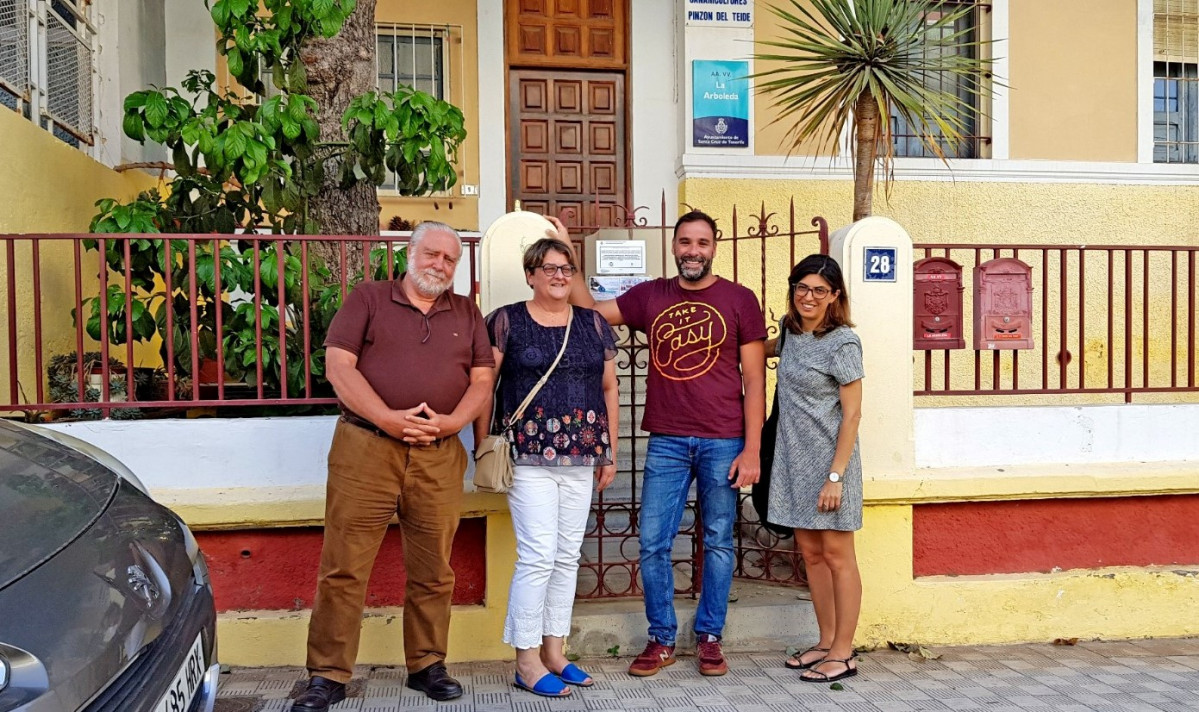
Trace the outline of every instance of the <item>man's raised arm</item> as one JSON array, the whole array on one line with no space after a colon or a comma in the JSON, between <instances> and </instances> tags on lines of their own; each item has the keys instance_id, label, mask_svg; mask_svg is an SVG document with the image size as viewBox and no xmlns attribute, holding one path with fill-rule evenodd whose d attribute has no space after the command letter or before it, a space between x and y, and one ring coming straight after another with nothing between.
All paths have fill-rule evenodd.
<instances>
[{"instance_id":1,"label":"man's raised arm","mask_svg":"<svg viewBox=\"0 0 1199 712\"><path fill-rule=\"evenodd\" d=\"M586 276L580 272L572 279L569 300L571 304L595 310L601 314L610 325L614 326L623 325L625 322L615 299L596 301L587 286ZM575 264L583 264L569 237L568 229L557 217L545 216L555 227L554 231L546 230L546 236L558 240L566 245L575 256Z\"/></svg>"}]
</instances>

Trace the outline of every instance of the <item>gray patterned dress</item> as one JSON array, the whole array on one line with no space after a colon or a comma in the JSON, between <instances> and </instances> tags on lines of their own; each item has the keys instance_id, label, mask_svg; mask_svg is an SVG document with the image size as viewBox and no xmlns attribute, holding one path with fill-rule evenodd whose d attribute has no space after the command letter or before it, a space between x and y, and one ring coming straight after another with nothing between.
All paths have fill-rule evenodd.
<instances>
[{"instance_id":1,"label":"gray patterned dress","mask_svg":"<svg viewBox=\"0 0 1199 712\"><path fill-rule=\"evenodd\" d=\"M843 498L839 510L823 513L817 511L818 497L830 471L842 418L839 387L864 377L861 342L850 327L841 326L819 338L809 333L787 333L778 367L778 381L780 416L769 496L768 521L781 525L812 530L856 531L862 527L862 470L857 442L843 477Z\"/></svg>"}]
</instances>

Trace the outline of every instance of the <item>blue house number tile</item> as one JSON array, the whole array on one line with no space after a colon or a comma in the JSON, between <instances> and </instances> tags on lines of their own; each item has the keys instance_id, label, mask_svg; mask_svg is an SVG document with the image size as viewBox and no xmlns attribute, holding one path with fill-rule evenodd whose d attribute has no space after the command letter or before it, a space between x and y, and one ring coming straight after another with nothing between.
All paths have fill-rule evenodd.
<instances>
[{"instance_id":1,"label":"blue house number tile","mask_svg":"<svg viewBox=\"0 0 1199 712\"><path fill-rule=\"evenodd\" d=\"M896 248L890 247L865 247L864 252L864 282L893 282L897 281Z\"/></svg>"}]
</instances>

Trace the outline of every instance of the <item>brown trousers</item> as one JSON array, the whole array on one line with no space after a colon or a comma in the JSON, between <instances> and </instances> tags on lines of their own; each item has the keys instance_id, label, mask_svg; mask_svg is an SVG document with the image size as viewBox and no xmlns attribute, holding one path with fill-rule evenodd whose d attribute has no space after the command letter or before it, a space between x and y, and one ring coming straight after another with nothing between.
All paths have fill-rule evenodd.
<instances>
[{"instance_id":1,"label":"brown trousers","mask_svg":"<svg viewBox=\"0 0 1199 712\"><path fill-rule=\"evenodd\" d=\"M310 675L318 675L340 682L349 682L358 652L367 581L392 515L399 513L406 578L403 633L407 670L415 672L446 658L454 574L449 562L453 540L458 526L467 454L460 440L453 436L436 445L411 446L338 421L329 455L325 526L317 593L308 631L307 666Z\"/></svg>"}]
</instances>

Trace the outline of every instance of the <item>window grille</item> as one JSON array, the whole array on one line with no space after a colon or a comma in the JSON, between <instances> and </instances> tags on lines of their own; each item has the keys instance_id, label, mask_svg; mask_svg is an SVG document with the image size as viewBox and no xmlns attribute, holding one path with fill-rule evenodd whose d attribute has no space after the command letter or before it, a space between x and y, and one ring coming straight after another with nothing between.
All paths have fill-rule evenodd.
<instances>
[{"instance_id":1,"label":"window grille","mask_svg":"<svg viewBox=\"0 0 1199 712\"><path fill-rule=\"evenodd\" d=\"M1199 0L1154 0L1154 84L1154 144L1153 161L1163 163L1199 163L1199 31Z\"/></svg>"},{"instance_id":2,"label":"window grille","mask_svg":"<svg viewBox=\"0 0 1199 712\"><path fill-rule=\"evenodd\" d=\"M990 138L980 117L982 112L976 84L972 79L936 72L928 72L923 83L927 88L953 94L971 106L961 110L959 118L963 125L963 141L956 145L940 138L937 143L947 158L984 158L984 147L989 145ZM926 13L926 20L938 20L944 13L957 11L964 6L972 7L954 25L926 30L932 39L943 39L959 32L963 33L954 49L937 48L926 51L942 53L948 52L976 58L980 46L979 42L986 29L982 22L984 13L990 12L990 2L980 2L976 0L950 0ZM890 118L890 127L895 156L912 157L936 157L935 153L921 141L916 130L892 108ZM931 129L935 136L940 134L934 124Z\"/></svg>"},{"instance_id":3,"label":"window grille","mask_svg":"<svg viewBox=\"0 0 1199 712\"><path fill-rule=\"evenodd\" d=\"M450 93L450 78L447 69L450 65L450 46L455 38L460 41L460 28L454 26L403 24L378 24L376 28L377 42L377 86L381 92L391 93L401 86L410 86L445 101ZM396 192L395 176L391 173L379 188L379 192Z\"/></svg>"},{"instance_id":4,"label":"window grille","mask_svg":"<svg viewBox=\"0 0 1199 712\"><path fill-rule=\"evenodd\" d=\"M19 112L74 146L93 143L94 122L93 95L95 30L88 21L86 5L79 0L0 0L0 103Z\"/></svg>"},{"instance_id":5,"label":"window grille","mask_svg":"<svg viewBox=\"0 0 1199 712\"><path fill-rule=\"evenodd\" d=\"M447 95L446 58L446 34L443 30L429 26L379 25L377 29L377 45L378 87L383 92L394 92L398 86L408 85L441 99Z\"/></svg>"},{"instance_id":6,"label":"window grille","mask_svg":"<svg viewBox=\"0 0 1199 712\"><path fill-rule=\"evenodd\" d=\"M23 111L28 100L29 78L29 43L28 39L29 23L27 0L0 0L0 103L12 109Z\"/></svg>"}]
</instances>

